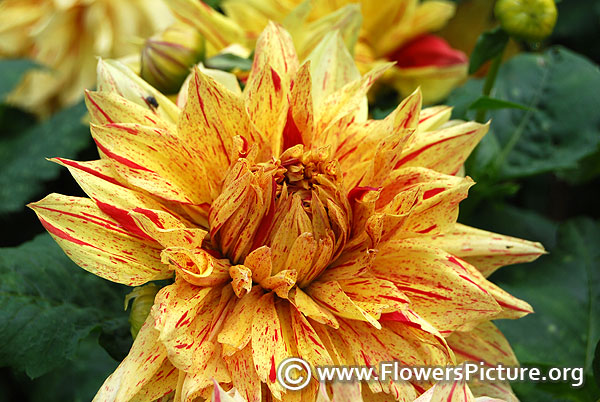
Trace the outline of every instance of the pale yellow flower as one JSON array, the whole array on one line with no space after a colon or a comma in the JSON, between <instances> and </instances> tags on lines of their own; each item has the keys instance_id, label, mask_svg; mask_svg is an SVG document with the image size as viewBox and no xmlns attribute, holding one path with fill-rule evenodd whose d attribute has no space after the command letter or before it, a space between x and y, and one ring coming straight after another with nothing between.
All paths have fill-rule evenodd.
<instances>
[{"instance_id":1,"label":"pale yellow flower","mask_svg":"<svg viewBox=\"0 0 600 402\"><path fill-rule=\"evenodd\" d=\"M428 104L437 102L445 98L451 90L466 78L468 60L464 53L451 48L442 38L429 34L441 29L454 14L455 4L448 0L392 0L388 1L324 0L303 1L297 0L224 0L220 5L226 15L215 12L199 0L166 0L180 19L196 27L218 51L231 43L240 43L252 46L258 35L270 20L281 22L291 33L301 61L322 36L305 34L313 30L325 32L345 26L343 37L353 53L361 73L365 73L377 65L390 61L397 62L381 79L392 85L405 97L420 86L424 102ZM359 21L352 14L362 12L362 24L358 30Z\"/></svg>"},{"instance_id":2,"label":"pale yellow flower","mask_svg":"<svg viewBox=\"0 0 600 402\"><path fill-rule=\"evenodd\" d=\"M171 24L173 18L162 0L2 0L0 4L0 58L31 58L48 69L32 72L25 77L24 81L8 99L15 104L42 115L82 99L82 90L94 87L97 57L122 57L139 50L138 41Z\"/></svg>"}]
</instances>

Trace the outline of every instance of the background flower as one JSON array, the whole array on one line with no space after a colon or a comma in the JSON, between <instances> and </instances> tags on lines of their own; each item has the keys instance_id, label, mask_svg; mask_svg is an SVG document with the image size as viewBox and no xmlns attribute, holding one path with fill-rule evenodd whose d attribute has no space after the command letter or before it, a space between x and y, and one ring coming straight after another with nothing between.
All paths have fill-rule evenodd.
<instances>
[{"instance_id":1,"label":"background flower","mask_svg":"<svg viewBox=\"0 0 600 402\"><path fill-rule=\"evenodd\" d=\"M4 0L0 5L0 58L30 58L48 69L29 73L10 98L11 102L39 114L45 114L80 100L83 89L93 87L95 80L95 68L98 57L120 57L129 55L139 49L138 41L167 26L173 20L162 0L70 0L62 1L40 0Z\"/></svg>"},{"instance_id":2,"label":"background flower","mask_svg":"<svg viewBox=\"0 0 600 402\"><path fill-rule=\"evenodd\" d=\"M355 58L361 72L365 73L379 63L389 61L398 62L397 66L390 68L382 79L397 89L404 98L420 86L422 90L424 102L428 104L443 100L455 86L466 78L467 58L463 53L452 49L443 39L426 35L442 28L454 12L454 5L451 1L439 0L422 2L417 0L396 0L383 3L343 1L281 2L266 0L245 1L227 0L221 3L225 16L193 0L167 0L177 17L197 27L210 43L219 50L231 43L253 43L269 20L281 22L291 31L301 61L308 54L325 32L344 25L343 36ZM348 23L359 9L362 14L362 23L359 30L359 21ZM358 35L357 49L353 48Z\"/></svg>"}]
</instances>

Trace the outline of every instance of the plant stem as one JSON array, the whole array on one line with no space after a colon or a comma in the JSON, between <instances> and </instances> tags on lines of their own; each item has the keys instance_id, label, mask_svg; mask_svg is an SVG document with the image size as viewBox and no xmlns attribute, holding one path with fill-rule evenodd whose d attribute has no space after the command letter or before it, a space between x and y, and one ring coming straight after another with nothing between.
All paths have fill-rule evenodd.
<instances>
[{"instance_id":1,"label":"plant stem","mask_svg":"<svg viewBox=\"0 0 600 402\"><path fill-rule=\"evenodd\" d=\"M485 80L482 95L485 96L490 96L492 90L494 86L502 60L506 44L500 52L492 61ZM469 157L465 162L465 171L469 173L474 177L478 176L474 170L475 170L477 154L479 150L479 145L474 148ZM479 123L485 123L486 115L486 109L479 109L477 112L475 121Z\"/></svg>"},{"instance_id":2,"label":"plant stem","mask_svg":"<svg viewBox=\"0 0 600 402\"><path fill-rule=\"evenodd\" d=\"M490 96L492 90L494 86L502 60L504 50L498 54L492 61L484 83L483 92L483 96ZM476 121L480 123L484 123L486 116L486 109L481 109L477 111L476 117Z\"/></svg>"}]
</instances>

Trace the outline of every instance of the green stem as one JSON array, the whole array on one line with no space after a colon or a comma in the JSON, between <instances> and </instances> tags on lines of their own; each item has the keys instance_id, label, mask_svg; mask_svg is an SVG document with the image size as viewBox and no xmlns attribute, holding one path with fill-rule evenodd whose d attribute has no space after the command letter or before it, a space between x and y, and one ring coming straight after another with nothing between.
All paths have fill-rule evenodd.
<instances>
[{"instance_id":1,"label":"green stem","mask_svg":"<svg viewBox=\"0 0 600 402\"><path fill-rule=\"evenodd\" d=\"M488 96L490 95L495 83L502 60L504 51L504 47L501 52L493 59L485 80L483 90L483 95ZM476 163L477 154L479 150L479 144L473 150L465 163L465 171L474 177L478 176L474 171ZM476 121L479 123L485 123L486 115L486 109L479 109L476 114Z\"/></svg>"},{"instance_id":2,"label":"green stem","mask_svg":"<svg viewBox=\"0 0 600 402\"><path fill-rule=\"evenodd\" d=\"M492 61L484 83L483 92L483 96L490 96L492 90L494 86L503 57L504 48ZM484 123L485 121L487 109L478 109L476 116L476 121L480 123Z\"/></svg>"}]
</instances>

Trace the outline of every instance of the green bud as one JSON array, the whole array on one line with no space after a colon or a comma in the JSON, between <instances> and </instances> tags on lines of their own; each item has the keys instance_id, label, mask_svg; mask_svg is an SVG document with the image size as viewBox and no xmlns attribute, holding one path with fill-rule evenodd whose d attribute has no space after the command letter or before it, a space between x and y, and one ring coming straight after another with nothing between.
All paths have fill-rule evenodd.
<instances>
[{"instance_id":1,"label":"green bud","mask_svg":"<svg viewBox=\"0 0 600 402\"><path fill-rule=\"evenodd\" d=\"M129 318L130 330L133 338L135 339L139 331L147 318L154 303L155 297L159 289L157 285L150 283L152 284L147 284L140 287L135 287L132 292L126 295L124 301L125 305L125 309L127 309L130 300L133 299L132 307Z\"/></svg>"},{"instance_id":2,"label":"green bud","mask_svg":"<svg viewBox=\"0 0 600 402\"><path fill-rule=\"evenodd\" d=\"M179 23L171 26L161 33L150 38L146 41L141 58L141 77L157 89L166 94L176 94L189 73L191 67L202 59L204 52L204 39L194 27Z\"/></svg>"},{"instance_id":3,"label":"green bud","mask_svg":"<svg viewBox=\"0 0 600 402\"><path fill-rule=\"evenodd\" d=\"M545 38L551 34L556 23L557 17L557 10L554 0L497 0L495 7L495 14L503 29L510 35L516 38L531 41L539 41Z\"/></svg>"}]
</instances>

